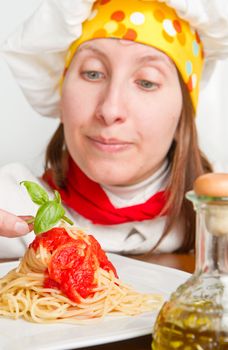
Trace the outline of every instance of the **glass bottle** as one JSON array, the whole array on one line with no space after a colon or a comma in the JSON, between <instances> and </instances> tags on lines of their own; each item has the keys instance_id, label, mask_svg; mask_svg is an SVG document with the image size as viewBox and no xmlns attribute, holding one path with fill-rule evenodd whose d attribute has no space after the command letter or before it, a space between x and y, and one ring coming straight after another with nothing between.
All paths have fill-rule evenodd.
<instances>
[{"instance_id":1,"label":"glass bottle","mask_svg":"<svg viewBox=\"0 0 228 350\"><path fill-rule=\"evenodd\" d=\"M196 258L196 266L194 274L172 294L169 300L163 306L158 316L154 327L152 349L155 350L228 350L228 174L214 174L201 175L194 183L194 191L187 192L186 196L193 204L196 211L196 246L195 250Z\"/></svg>"}]
</instances>

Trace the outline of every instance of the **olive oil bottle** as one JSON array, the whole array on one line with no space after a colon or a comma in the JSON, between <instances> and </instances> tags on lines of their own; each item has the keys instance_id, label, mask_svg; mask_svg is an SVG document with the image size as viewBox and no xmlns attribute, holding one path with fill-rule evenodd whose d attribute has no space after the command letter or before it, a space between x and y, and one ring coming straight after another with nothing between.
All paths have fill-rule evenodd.
<instances>
[{"instance_id":1,"label":"olive oil bottle","mask_svg":"<svg viewBox=\"0 0 228 350\"><path fill-rule=\"evenodd\" d=\"M152 348L154 350L228 350L228 174L214 174L203 175L196 180L194 184L194 190L187 193L186 197L193 202L194 207L197 219L196 226L196 267L193 275L171 295L170 300L164 304L158 316L154 326Z\"/></svg>"}]
</instances>

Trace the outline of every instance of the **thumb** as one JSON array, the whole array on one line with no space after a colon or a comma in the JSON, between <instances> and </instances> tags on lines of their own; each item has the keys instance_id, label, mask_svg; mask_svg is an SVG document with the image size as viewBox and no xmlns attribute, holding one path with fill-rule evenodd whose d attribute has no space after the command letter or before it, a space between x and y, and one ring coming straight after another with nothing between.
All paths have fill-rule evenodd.
<instances>
[{"instance_id":1,"label":"thumb","mask_svg":"<svg viewBox=\"0 0 228 350\"><path fill-rule=\"evenodd\" d=\"M26 234L30 232L30 229L27 223L19 217L13 214L3 210L0 210L0 236L9 237L18 237Z\"/></svg>"}]
</instances>

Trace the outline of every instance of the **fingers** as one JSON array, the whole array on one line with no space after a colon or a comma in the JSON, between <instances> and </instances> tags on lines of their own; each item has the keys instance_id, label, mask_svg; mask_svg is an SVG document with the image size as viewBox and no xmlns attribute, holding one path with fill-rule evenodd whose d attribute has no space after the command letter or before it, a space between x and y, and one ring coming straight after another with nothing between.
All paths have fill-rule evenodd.
<instances>
[{"instance_id":1,"label":"fingers","mask_svg":"<svg viewBox=\"0 0 228 350\"><path fill-rule=\"evenodd\" d=\"M3 210L0 210L0 236L9 237L18 237L26 234L30 232L30 229L28 224L23 220L19 217Z\"/></svg>"},{"instance_id":2,"label":"fingers","mask_svg":"<svg viewBox=\"0 0 228 350\"><path fill-rule=\"evenodd\" d=\"M34 220L34 216L19 216L17 217L25 221L27 224L29 228L29 231L32 231L34 228L34 223L33 225Z\"/></svg>"}]
</instances>

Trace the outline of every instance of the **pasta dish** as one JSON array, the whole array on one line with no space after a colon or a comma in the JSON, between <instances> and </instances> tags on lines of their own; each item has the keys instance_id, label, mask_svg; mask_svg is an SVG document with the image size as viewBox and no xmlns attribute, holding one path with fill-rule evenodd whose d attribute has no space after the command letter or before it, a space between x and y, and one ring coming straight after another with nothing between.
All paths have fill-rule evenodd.
<instances>
[{"instance_id":1,"label":"pasta dish","mask_svg":"<svg viewBox=\"0 0 228 350\"><path fill-rule=\"evenodd\" d=\"M18 267L12 270L0 280L0 316L16 319L21 317L29 321L41 323L61 322L80 323L87 323L108 316L124 315L131 316L158 309L162 303L162 295L154 294L144 294L136 291L130 286L124 283L119 279L115 268L102 249L100 245L92 235L88 235L76 227L63 226L52 229L37 236L28 248Z\"/></svg>"}]
</instances>

